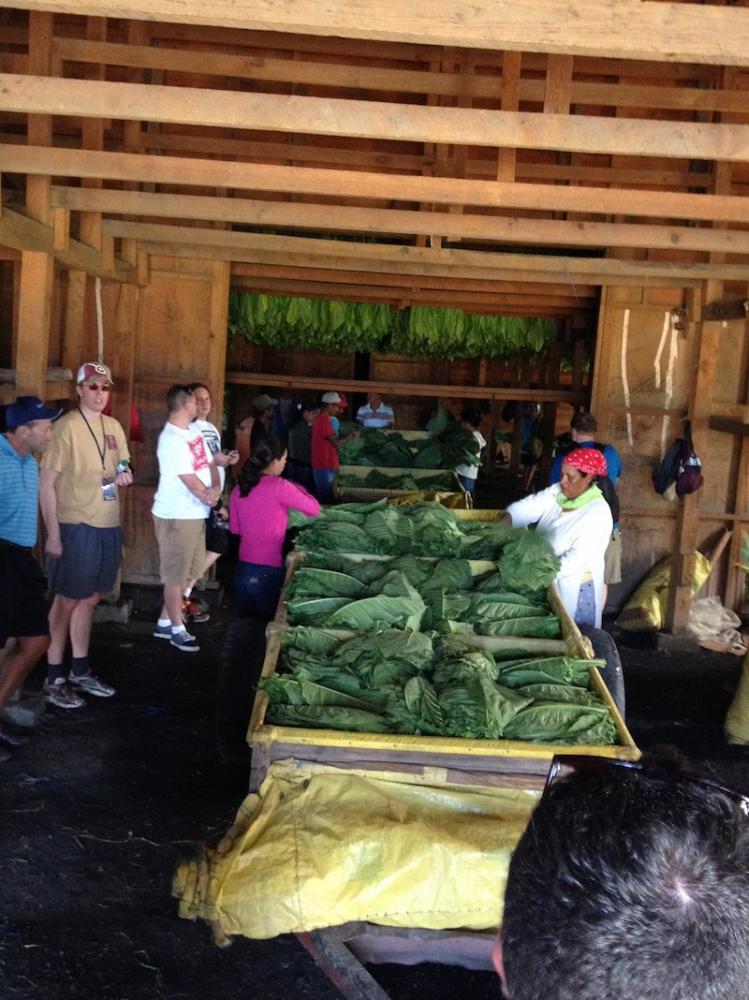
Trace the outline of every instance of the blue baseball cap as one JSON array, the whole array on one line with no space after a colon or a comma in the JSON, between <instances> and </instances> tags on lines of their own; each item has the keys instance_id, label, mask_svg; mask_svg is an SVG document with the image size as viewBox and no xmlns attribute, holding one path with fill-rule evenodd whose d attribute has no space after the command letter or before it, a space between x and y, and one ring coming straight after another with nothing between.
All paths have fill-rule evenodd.
<instances>
[{"instance_id":1,"label":"blue baseball cap","mask_svg":"<svg viewBox=\"0 0 749 1000\"><path fill-rule=\"evenodd\" d=\"M5 412L6 426L11 427L16 427L39 420L56 420L61 414L61 408L54 409L46 407L38 397L32 396L19 396L16 402L7 406Z\"/></svg>"}]
</instances>

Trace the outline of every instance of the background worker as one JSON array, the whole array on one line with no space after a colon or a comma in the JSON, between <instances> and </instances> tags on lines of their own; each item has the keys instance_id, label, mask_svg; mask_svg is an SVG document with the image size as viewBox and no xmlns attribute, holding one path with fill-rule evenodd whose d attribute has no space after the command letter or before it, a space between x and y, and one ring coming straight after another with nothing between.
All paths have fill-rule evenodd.
<instances>
[{"instance_id":1,"label":"background worker","mask_svg":"<svg viewBox=\"0 0 749 1000\"><path fill-rule=\"evenodd\" d=\"M455 471L461 483L466 491L475 497L476 485L483 450L487 443L479 429L481 418L479 411L474 409L464 409L460 415L463 426L472 432L478 447L478 455L477 464L471 465L464 463L456 466Z\"/></svg>"},{"instance_id":2,"label":"background worker","mask_svg":"<svg viewBox=\"0 0 749 1000\"><path fill-rule=\"evenodd\" d=\"M43 689L48 702L61 708L80 708L84 703L80 691L99 697L111 697L116 691L91 673L88 658L94 611L102 595L110 592L115 584L122 556L121 512L119 490L131 484L130 456L123 428L113 417L103 415L110 401L113 382L109 366L89 361L78 368L76 391L79 405L56 422L51 443L41 461L40 504L47 535L45 547L49 592L54 596L49 615L50 637L47 681ZM69 678L63 664L69 634L72 654Z\"/></svg>"},{"instance_id":3,"label":"background worker","mask_svg":"<svg viewBox=\"0 0 749 1000\"><path fill-rule=\"evenodd\" d=\"M54 420L60 416L61 410L48 408L37 397L23 395L5 409L5 433L0 436L0 607L0 651L12 636L16 639L15 648L6 655L0 673L0 717L11 697L47 650L49 643L49 634L44 579L31 550L37 542L39 485L39 472L34 453L43 453L51 442ZM26 741L0 729L0 762L10 759L10 752Z\"/></svg>"},{"instance_id":4,"label":"background worker","mask_svg":"<svg viewBox=\"0 0 749 1000\"><path fill-rule=\"evenodd\" d=\"M359 408L356 415L356 419L363 427L383 430L394 428L394 410L382 402L381 397L378 392L369 392L367 396L367 403Z\"/></svg>"},{"instance_id":5,"label":"background worker","mask_svg":"<svg viewBox=\"0 0 749 1000\"><path fill-rule=\"evenodd\" d=\"M606 459L607 475L615 491L622 472L622 462L618 451L611 444L603 444L597 441L598 426L596 418L590 413L582 412L573 416L570 426L570 433L574 448L595 448L601 451ZM622 544L622 533L618 520L614 519L611 536L604 557L604 587L603 600L605 604L608 586L621 582ZM550 472L549 484L559 482L564 453L560 453L555 459Z\"/></svg>"},{"instance_id":6,"label":"background worker","mask_svg":"<svg viewBox=\"0 0 749 1000\"><path fill-rule=\"evenodd\" d=\"M205 521L206 539L205 538L206 556L202 570L198 577L188 580L184 592L183 613L188 620L195 623L202 623L210 620L207 608L192 598L192 591L197 579L205 576L218 559L228 551L229 543L228 520L228 509L219 495L217 505L212 507ZM191 426L202 434L211 457L221 453L221 437L218 428L208 420L211 409L211 399L210 392L205 384L197 382L189 385L196 407L196 418ZM235 466L239 460L239 453L235 450L227 453L226 467ZM224 492L226 472L224 466L218 466L220 494Z\"/></svg>"},{"instance_id":7,"label":"background worker","mask_svg":"<svg viewBox=\"0 0 749 1000\"><path fill-rule=\"evenodd\" d=\"M350 439L359 437L361 432L357 430L343 438L338 438L330 419L339 411L341 395L333 390L323 394L321 412L313 424L311 435L311 460L313 476L318 497L322 503L333 503L333 484L336 472L340 465L339 448Z\"/></svg>"},{"instance_id":8,"label":"background worker","mask_svg":"<svg viewBox=\"0 0 749 1000\"><path fill-rule=\"evenodd\" d=\"M288 435L288 460L286 468L286 474L288 478L302 486L311 494L315 494L315 486L312 471L310 450L311 446L311 429L320 412L320 406L312 402L297 403L296 415Z\"/></svg>"},{"instance_id":9,"label":"background worker","mask_svg":"<svg viewBox=\"0 0 749 1000\"><path fill-rule=\"evenodd\" d=\"M578 624L600 628L602 619L604 554L611 534L612 524L611 509L596 484L597 477L606 475L606 461L600 450L578 448L564 457L560 482L509 505L507 515L514 527L525 527L534 523L538 532L545 536L561 563L556 582L562 602Z\"/></svg>"}]
</instances>

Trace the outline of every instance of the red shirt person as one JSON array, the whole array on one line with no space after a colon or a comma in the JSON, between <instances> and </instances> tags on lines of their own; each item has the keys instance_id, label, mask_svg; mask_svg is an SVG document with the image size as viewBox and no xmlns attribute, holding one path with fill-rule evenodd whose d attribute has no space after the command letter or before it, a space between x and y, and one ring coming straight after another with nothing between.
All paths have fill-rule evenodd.
<instances>
[{"instance_id":1,"label":"red shirt person","mask_svg":"<svg viewBox=\"0 0 749 1000\"><path fill-rule=\"evenodd\" d=\"M352 437L357 437L360 432L356 431L345 438L338 438L331 419L341 408L341 395L334 390L322 395L322 410L312 426L310 448L311 465L316 488L320 502L329 503L333 501L333 483L336 471L340 465L339 447Z\"/></svg>"}]
</instances>

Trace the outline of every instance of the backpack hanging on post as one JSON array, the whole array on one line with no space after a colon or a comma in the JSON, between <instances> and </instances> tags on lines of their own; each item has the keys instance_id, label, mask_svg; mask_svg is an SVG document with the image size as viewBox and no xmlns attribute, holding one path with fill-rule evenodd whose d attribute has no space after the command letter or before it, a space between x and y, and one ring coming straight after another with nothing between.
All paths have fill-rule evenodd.
<instances>
[{"instance_id":1,"label":"backpack hanging on post","mask_svg":"<svg viewBox=\"0 0 749 1000\"><path fill-rule=\"evenodd\" d=\"M655 491L662 496L674 485L676 493L680 496L693 492L702 485L701 463L694 450L692 439L690 421L685 421L683 436L676 439L667 450L664 456L652 472L652 480Z\"/></svg>"},{"instance_id":2,"label":"backpack hanging on post","mask_svg":"<svg viewBox=\"0 0 749 1000\"><path fill-rule=\"evenodd\" d=\"M683 496L696 491L703 483L703 476L701 470L701 462L694 449L692 440L690 424L688 420L685 424L684 446L679 466L676 482L676 492L678 496Z\"/></svg>"}]
</instances>

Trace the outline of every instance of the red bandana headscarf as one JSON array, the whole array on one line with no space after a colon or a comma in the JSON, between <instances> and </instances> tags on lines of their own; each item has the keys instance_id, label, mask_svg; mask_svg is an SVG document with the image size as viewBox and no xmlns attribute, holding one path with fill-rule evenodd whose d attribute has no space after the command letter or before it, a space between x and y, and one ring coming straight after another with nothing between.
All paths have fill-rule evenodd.
<instances>
[{"instance_id":1,"label":"red bandana headscarf","mask_svg":"<svg viewBox=\"0 0 749 1000\"><path fill-rule=\"evenodd\" d=\"M603 476L607 474L607 464L605 456L600 450L593 448L578 448L563 457L563 462L575 468L585 474L591 474L597 476Z\"/></svg>"}]
</instances>

